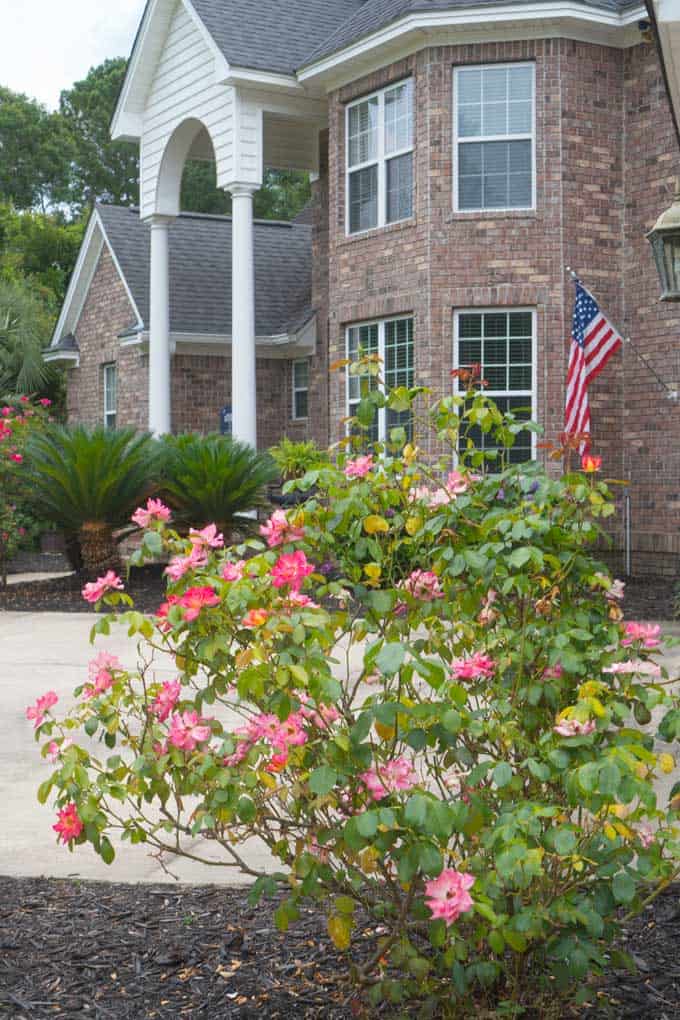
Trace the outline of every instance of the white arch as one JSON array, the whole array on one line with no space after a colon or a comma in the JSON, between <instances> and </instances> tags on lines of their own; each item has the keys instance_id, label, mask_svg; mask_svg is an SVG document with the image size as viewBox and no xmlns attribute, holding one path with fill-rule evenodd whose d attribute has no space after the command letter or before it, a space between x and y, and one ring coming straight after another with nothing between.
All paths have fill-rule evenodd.
<instances>
[{"instance_id":1,"label":"white arch","mask_svg":"<svg viewBox=\"0 0 680 1020\"><path fill-rule=\"evenodd\" d=\"M158 172L154 210L154 215L176 217L180 212L180 197L183 174L186 163L199 136L204 132L209 140L214 159L215 148L209 129L202 121L195 117L189 117L176 128L167 143Z\"/></svg>"}]
</instances>

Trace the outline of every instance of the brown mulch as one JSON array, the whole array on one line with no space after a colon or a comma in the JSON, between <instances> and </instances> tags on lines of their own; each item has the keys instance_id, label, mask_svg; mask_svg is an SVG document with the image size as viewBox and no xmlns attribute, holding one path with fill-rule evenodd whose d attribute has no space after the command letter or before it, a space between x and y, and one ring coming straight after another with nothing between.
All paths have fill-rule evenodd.
<instances>
[{"instance_id":1,"label":"brown mulch","mask_svg":"<svg viewBox=\"0 0 680 1020\"><path fill-rule=\"evenodd\" d=\"M345 1020L416 1015L366 1007L346 984L346 961L329 943L322 912L308 909L284 936L273 926L273 903L249 906L247 890L219 887L137 886L55 880L0 878L0 1016L17 1020L44 1020L55 1016L69 1020L173 1020L177 1018L257 1020ZM675 1020L680 1017L680 962L676 951L680 933L680 888L670 889L625 931L622 946L634 957L639 973L613 972L592 990L591 1007L549 1009L550 1019L583 1017L592 1020ZM366 928L358 934L360 957L375 945L376 932ZM524 1013L525 1020L539 1020L535 1012Z\"/></svg>"},{"instance_id":2,"label":"brown mulch","mask_svg":"<svg viewBox=\"0 0 680 1020\"><path fill-rule=\"evenodd\" d=\"M90 608L81 597L82 586L91 578L73 574L66 577L17 584L0 591L0 611L5 610L28 612L85 612ZM627 580L624 607L626 618L644 620L670 620L674 618L674 606L675 590L678 582L666 577L646 576ZM154 613L165 599L165 590L161 566L154 565L141 568L133 568L125 588L135 601L135 607L141 612Z\"/></svg>"}]
</instances>

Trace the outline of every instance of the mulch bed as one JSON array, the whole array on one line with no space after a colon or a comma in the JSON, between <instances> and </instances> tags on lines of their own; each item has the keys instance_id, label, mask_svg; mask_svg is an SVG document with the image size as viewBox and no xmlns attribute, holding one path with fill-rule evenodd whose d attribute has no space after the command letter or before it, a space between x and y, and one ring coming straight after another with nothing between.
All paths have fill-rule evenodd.
<instances>
[{"instance_id":1,"label":"mulch bed","mask_svg":"<svg viewBox=\"0 0 680 1020\"><path fill-rule=\"evenodd\" d=\"M306 910L285 936L272 924L273 903L249 907L246 890L221 887L145 886L115 885L55 880L0 878L0 1016L20 1020L44 1020L56 1016L70 1020L173 1020L177 1017L238 1020L295 1018L299 1020L347 1020L398 1015L391 1011L366 1009L345 982L346 962L332 947L325 932L325 918L320 911ZM614 971L592 989L590 1008L559 1007L542 1016L596 1020L673 1020L680 1017L680 962L676 948L680 939L680 887L671 888L625 930L621 946L637 961L638 975ZM363 951L370 952L376 936L371 928L358 935ZM537 1013L524 1013L525 1020L539 1020Z\"/></svg>"},{"instance_id":2,"label":"mulch bed","mask_svg":"<svg viewBox=\"0 0 680 1020\"><path fill-rule=\"evenodd\" d=\"M89 608L82 598L81 591L89 577L73 574L66 577L17 584L0 591L0 610L31 612L86 612ZM670 620L674 618L674 601L677 582L667 577L641 577L627 580L624 607L626 618L644 620ZM125 590L134 598L136 610L147 613L154 613L165 599L165 590L162 566L153 565L140 568L133 568Z\"/></svg>"}]
</instances>

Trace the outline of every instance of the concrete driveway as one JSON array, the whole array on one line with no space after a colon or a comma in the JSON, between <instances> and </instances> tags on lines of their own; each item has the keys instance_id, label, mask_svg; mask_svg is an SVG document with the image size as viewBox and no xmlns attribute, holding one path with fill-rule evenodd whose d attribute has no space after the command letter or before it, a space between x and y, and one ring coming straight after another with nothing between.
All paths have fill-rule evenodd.
<instances>
[{"instance_id":1,"label":"concrete driveway","mask_svg":"<svg viewBox=\"0 0 680 1020\"><path fill-rule=\"evenodd\" d=\"M50 688L59 694L61 710L73 705L73 689L87 677L87 664L100 648L115 653L128 668L136 664L136 640L129 640L123 628L114 628L108 638L98 638L94 651L88 639L94 619L92 614L0 613L0 767L0 800L4 824L0 828L0 875L74 877L114 881L147 882L173 881L144 846L124 845L109 868L86 846L72 853L57 843L51 827L55 819L51 804L40 806L36 798L37 787L48 776L51 765L41 759L24 709ZM249 884L252 880L235 869L203 865L178 858L167 860L172 874L189 883ZM251 866L265 870L277 870L264 845L253 840L241 850ZM358 676L361 649L354 647L348 663L343 653L337 672L339 679L347 677L346 661L350 677ZM671 677L680 677L680 647L664 656ZM155 667L157 677L172 678L171 662L160 659ZM663 777L659 791L662 795L672 787L679 774ZM664 634L680 636L680 623L663 624ZM201 841L201 852L205 853L205 841Z\"/></svg>"}]
</instances>

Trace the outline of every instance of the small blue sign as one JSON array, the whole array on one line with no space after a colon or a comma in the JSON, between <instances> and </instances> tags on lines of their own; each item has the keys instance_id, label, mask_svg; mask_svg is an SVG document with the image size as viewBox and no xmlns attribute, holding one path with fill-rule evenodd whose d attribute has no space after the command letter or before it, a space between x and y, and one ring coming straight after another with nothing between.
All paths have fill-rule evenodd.
<instances>
[{"instance_id":1,"label":"small blue sign","mask_svg":"<svg viewBox=\"0 0 680 1020\"><path fill-rule=\"evenodd\" d=\"M220 431L222 435L232 435L233 427L233 422L232 405L227 405L220 410Z\"/></svg>"}]
</instances>

